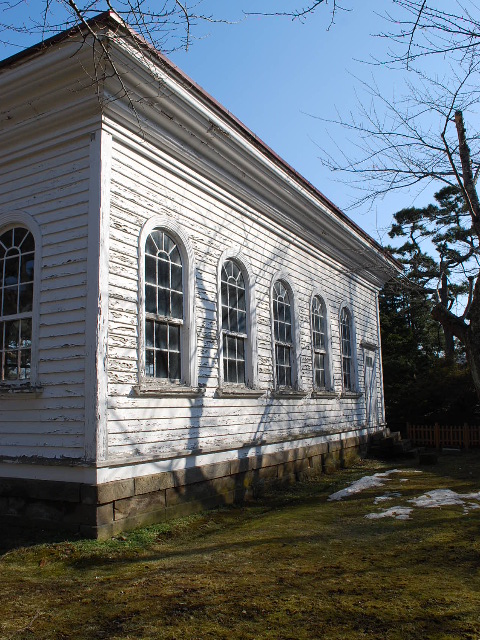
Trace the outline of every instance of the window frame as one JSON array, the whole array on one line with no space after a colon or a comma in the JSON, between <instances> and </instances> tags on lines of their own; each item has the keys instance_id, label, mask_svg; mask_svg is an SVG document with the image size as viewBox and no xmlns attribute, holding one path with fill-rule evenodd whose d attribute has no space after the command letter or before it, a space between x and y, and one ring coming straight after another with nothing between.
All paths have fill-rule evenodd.
<instances>
[{"instance_id":1,"label":"window frame","mask_svg":"<svg viewBox=\"0 0 480 640\"><path fill-rule=\"evenodd\" d=\"M340 305L338 318L339 324L339 336L340 358L340 368L342 391L342 395L358 395L359 390L358 379L358 358L356 344L356 340L355 319L351 305L345 302ZM351 386L348 388L345 387L343 369L343 360L344 356L343 349L342 324L342 314L344 310L348 313L350 321L350 335L351 359L350 370Z\"/></svg>"},{"instance_id":2,"label":"window frame","mask_svg":"<svg viewBox=\"0 0 480 640\"><path fill-rule=\"evenodd\" d=\"M264 391L258 390L257 339L257 327L255 293L255 278L248 260L240 249L236 247L230 247L223 252L219 259L217 267L217 333L218 391L219 395L262 395ZM246 316L245 361L245 383L232 383L224 381L223 366L223 339L224 333L222 315L222 293L221 288L223 267L226 261L233 261L241 272L244 280L245 288Z\"/></svg>"},{"instance_id":3,"label":"window frame","mask_svg":"<svg viewBox=\"0 0 480 640\"><path fill-rule=\"evenodd\" d=\"M362 340L360 344L363 354L363 385L365 400L365 423L367 427L373 427L378 426L381 422L379 407L379 401L380 397L378 384L380 375L379 361L380 361L377 344ZM374 382L372 395L367 388L366 372L368 367L367 360L371 359L372 379ZM369 413L368 400L372 401L373 412Z\"/></svg>"},{"instance_id":4,"label":"window frame","mask_svg":"<svg viewBox=\"0 0 480 640\"><path fill-rule=\"evenodd\" d=\"M14 228L20 227L25 229L32 234L35 246L34 251L34 268L32 310L30 315L32 324L30 374L29 378L13 380L0 381L0 392L5 391L9 392L21 391L36 392L41 391L38 378L38 339L40 320L40 292L42 257L42 237L39 225L31 215L23 211L9 211L5 212L0 212L0 235ZM25 314L14 314L19 316Z\"/></svg>"},{"instance_id":5,"label":"window frame","mask_svg":"<svg viewBox=\"0 0 480 640\"><path fill-rule=\"evenodd\" d=\"M174 391L176 395L196 388L198 384L198 372L196 346L196 335L194 302L195 298L195 267L193 250L190 240L181 226L173 220L165 216L152 216L144 224L139 235L138 254L138 348L138 386L135 390L139 393L162 392ZM170 236L177 245L182 261L183 319L181 323L180 338L180 345L181 379L177 381L164 378L156 378L146 375L146 355L145 332L146 313L145 278L145 253L147 237L157 228Z\"/></svg>"},{"instance_id":6,"label":"window frame","mask_svg":"<svg viewBox=\"0 0 480 640\"><path fill-rule=\"evenodd\" d=\"M310 317L311 341L312 371L312 386L314 394L331 393L334 387L332 371L332 367L331 356L332 352L330 324L330 317L324 294L319 289L315 289L312 293L310 300L310 305L309 309ZM315 353L322 351L315 348L314 336L313 313L313 303L315 299L319 299L324 313L325 331L325 346L323 351L325 371L325 386L321 387L316 385L315 365Z\"/></svg>"},{"instance_id":7,"label":"window frame","mask_svg":"<svg viewBox=\"0 0 480 640\"><path fill-rule=\"evenodd\" d=\"M306 394L302 387L301 368L300 318L298 313L297 296L291 283L291 279L287 272L283 271L279 271L273 276L270 286L271 339L272 343L273 385L273 391L274 395L293 395L297 394L302 395ZM276 344L275 335L274 298L274 287L277 282L281 282L288 293L291 311L291 329L292 333L291 352L291 386L278 386L277 377Z\"/></svg>"}]
</instances>

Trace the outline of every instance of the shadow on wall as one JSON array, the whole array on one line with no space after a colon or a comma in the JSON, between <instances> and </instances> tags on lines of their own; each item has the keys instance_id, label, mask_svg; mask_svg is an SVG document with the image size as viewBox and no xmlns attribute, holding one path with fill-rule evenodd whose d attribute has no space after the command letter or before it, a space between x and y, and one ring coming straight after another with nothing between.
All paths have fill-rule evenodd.
<instances>
[{"instance_id":1,"label":"shadow on wall","mask_svg":"<svg viewBox=\"0 0 480 640\"><path fill-rule=\"evenodd\" d=\"M255 404L262 412L251 418L252 430L243 428L243 438L228 429L229 425L239 428L242 421L242 408L246 403L240 399L216 399L210 407L203 396L179 401L165 398L132 398L135 407L144 413L137 427L134 420L128 421L120 403L118 411L112 409L111 417L116 423L125 425L122 436L125 449L140 457L147 451L149 456L161 458L178 450L178 457L186 459L188 467L174 470L175 480L172 486L167 487L164 508L173 514L182 515L221 504L228 504L254 497L267 480L294 479L310 465L309 461L289 460L280 466L276 461L275 454L260 454L260 446L267 441L266 435L274 429L285 439L297 436L308 426L309 431L323 430L318 413L309 412L306 401L282 401L268 397ZM201 385L211 389L217 387L218 365L217 288L204 280L203 271L196 268L195 302L199 312L197 326L199 350L197 355ZM257 305L268 320L268 324L259 325L258 337L264 344L271 344L269 285L271 278L281 265L278 256L287 261L290 249L279 241L262 260L269 267L257 277ZM191 232L196 255L215 274L221 250L216 249L213 242L199 242ZM305 343L310 341L309 307L299 297L300 331ZM332 313L332 358L337 364L337 377L340 358L338 320ZM223 450L237 450L235 459L208 465L208 452ZM334 303L340 305L343 300L353 300L358 293L356 283L348 279L348 287ZM357 404L348 417L350 425L361 424L366 408ZM243 237L253 238L253 222L244 224ZM215 235L229 245L227 232L218 225ZM226 406L228 401L229 415L219 416L219 406ZM181 420L185 427L171 428L171 420ZM357 375L360 383L363 368L359 358ZM357 309L354 318L358 322L361 310Z\"/></svg>"}]
</instances>

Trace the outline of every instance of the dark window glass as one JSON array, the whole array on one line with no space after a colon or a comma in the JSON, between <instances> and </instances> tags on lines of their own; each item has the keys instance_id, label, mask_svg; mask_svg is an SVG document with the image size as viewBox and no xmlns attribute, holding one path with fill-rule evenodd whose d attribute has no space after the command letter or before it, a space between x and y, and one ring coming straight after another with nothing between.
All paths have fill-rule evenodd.
<instances>
[{"instance_id":1,"label":"dark window glass","mask_svg":"<svg viewBox=\"0 0 480 640\"><path fill-rule=\"evenodd\" d=\"M145 255L145 282L151 284L156 285L157 281L156 267L157 261L153 256Z\"/></svg>"},{"instance_id":2,"label":"dark window glass","mask_svg":"<svg viewBox=\"0 0 480 640\"><path fill-rule=\"evenodd\" d=\"M171 286L172 290L176 291L181 293L183 288L182 281L182 269L181 265L173 264L172 262L171 269Z\"/></svg>"},{"instance_id":3,"label":"dark window glass","mask_svg":"<svg viewBox=\"0 0 480 640\"><path fill-rule=\"evenodd\" d=\"M157 300L156 295L157 291L156 287L151 286L146 284L145 293L145 309L147 313L156 313L157 307Z\"/></svg>"},{"instance_id":4,"label":"dark window glass","mask_svg":"<svg viewBox=\"0 0 480 640\"><path fill-rule=\"evenodd\" d=\"M183 294L175 292L171 292L171 308L170 315L172 318L181 319L183 318Z\"/></svg>"},{"instance_id":5,"label":"dark window glass","mask_svg":"<svg viewBox=\"0 0 480 640\"><path fill-rule=\"evenodd\" d=\"M13 287L5 287L3 290L3 311L2 315L9 316L16 315L18 311L18 285Z\"/></svg>"},{"instance_id":6,"label":"dark window glass","mask_svg":"<svg viewBox=\"0 0 480 640\"><path fill-rule=\"evenodd\" d=\"M158 287L156 288L157 298L157 307L154 313L159 316L167 317L171 317L170 308L170 294L171 292L167 289Z\"/></svg>"},{"instance_id":7,"label":"dark window glass","mask_svg":"<svg viewBox=\"0 0 480 640\"><path fill-rule=\"evenodd\" d=\"M156 285L168 291L171 289L170 282L171 263L166 254L160 253L157 257L157 278Z\"/></svg>"},{"instance_id":8,"label":"dark window glass","mask_svg":"<svg viewBox=\"0 0 480 640\"><path fill-rule=\"evenodd\" d=\"M147 320L146 323L146 332L145 336L146 340L146 347L149 348L153 348L154 346L154 322Z\"/></svg>"}]
</instances>

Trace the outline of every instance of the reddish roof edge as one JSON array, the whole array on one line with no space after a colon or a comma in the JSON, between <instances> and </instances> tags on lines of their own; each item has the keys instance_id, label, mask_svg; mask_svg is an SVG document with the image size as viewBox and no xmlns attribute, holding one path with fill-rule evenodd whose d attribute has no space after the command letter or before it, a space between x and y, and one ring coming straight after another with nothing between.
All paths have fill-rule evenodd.
<instances>
[{"instance_id":1,"label":"reddish roof edge","mask_svg":"<svg viewBox=\"0 0 480 640\"><path fill-rule=\"evenodd\" d=\"M157 58L202 98L214 106L248 137L253 144L274 161L278 165L290 174L313 194L336 213L340 219L351 227L398 269L404 270L401 263L350 218L336 205L330 200L316 187L283 159L244 124L206 91L164 55L156 49L132 28L128 25L113 11L106 11L91 18L86 21L88 25L103 25L123 29L146 50ZM84 31L85 26L80 24L72 27L5 59L0 62L0 70L4 69L29 56L41 52L73 35Z\"/></svg>"}]
</instances>

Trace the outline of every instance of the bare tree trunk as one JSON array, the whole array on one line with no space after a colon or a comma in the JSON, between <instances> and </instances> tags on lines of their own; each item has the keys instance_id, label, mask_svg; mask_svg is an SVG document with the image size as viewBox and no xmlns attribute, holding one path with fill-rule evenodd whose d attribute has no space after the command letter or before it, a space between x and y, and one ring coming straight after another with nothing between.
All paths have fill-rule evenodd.
<instances>
[{"instance_id":1,"label":"bare tree trunk","mask_svg":"<svg viewBox=\"0 0 480 640\"><path fill-rule=\"evenodd\" d=\"M465 203L471 215L474 228L477 235L480 239L480 205L476 188L472 167L470 151L467 141L466 133L464 123L462 111L455 111L455 121L459 145L459 152L462 168L462 176L463 182L460 186L464 195Z\"/></svg>"}]
</instances>

